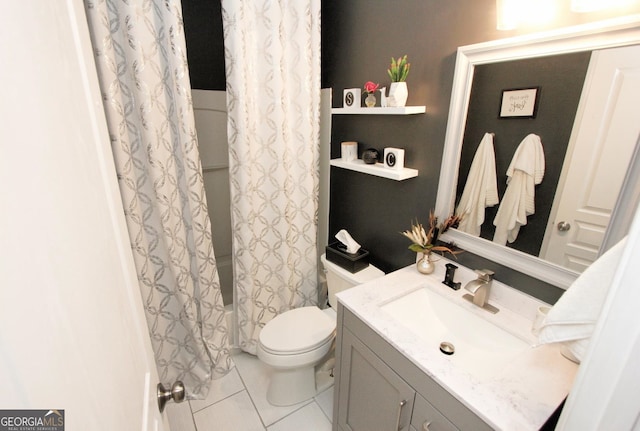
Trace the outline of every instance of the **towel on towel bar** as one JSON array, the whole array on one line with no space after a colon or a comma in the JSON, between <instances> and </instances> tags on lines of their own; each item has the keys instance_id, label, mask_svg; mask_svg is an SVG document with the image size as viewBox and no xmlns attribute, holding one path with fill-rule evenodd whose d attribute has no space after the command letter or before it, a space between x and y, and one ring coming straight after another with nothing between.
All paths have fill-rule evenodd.
<instances>
[{"instance_id":1,"label":"towel on towel bar","mask_svg":"<svg viewBox=\"0 0 640 431\"><path fill-rule=\"evenodd\" d=\"M479 236L485 217L485 208L498 204L497 183L495 161L495 154L493 140L493 135L489 133L485 133L478 147L474 156L460 201L456 210L456 214L463 217L457 229L475 236Z\"/></svg>"},{"instance_id":2,"label":"towel on towel bar","mask_svg":"<svg viewBox=\"0 0 640 431\"><path fill-rule=\"evenodd\" d=\"M518 147L507 170L507 188L493 222L496 227L493 241L504 246L507 240L511 243L515 241L519 232L520 226L527 224L527 216L535 213L535 185L540 184L544 176L545 168L544 150L539 135L529 134L523 140Z\"/></svg>"},{"instance_id":3,"label":"towel on towel bar","mask_svg":"<svg viewBox=\"0 0 640 431\"><path fill-rule=\"evenodd\" d=\"M623 254L626 238L623 238L587 268L572 284L551 309L541 327L538 337L540 344L559 342L563 342L576 359L582 361L599 317L620 260Z\"/></svg>"}]
</instances>

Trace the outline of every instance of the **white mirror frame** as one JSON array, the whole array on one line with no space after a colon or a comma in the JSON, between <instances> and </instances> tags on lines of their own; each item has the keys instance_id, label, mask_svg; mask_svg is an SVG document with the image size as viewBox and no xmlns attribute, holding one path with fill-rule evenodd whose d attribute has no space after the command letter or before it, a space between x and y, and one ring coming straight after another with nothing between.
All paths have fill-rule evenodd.
<instances>
[{"instance_id":1,"label":"white mirror frame","mask_svg":"<svg viewBox=\"0 0 640 431\"><path fill-rule=\"evenodd\" d=\"M561 54L633 45L640 43L640 14L541 33L520 36L466 46L458 48L443 156L440 174L435 211L440 220L446 219L454 209L459 166L466 119L475 66L484 64ZM454 243L461 248L538 279L564 289L568 288L579 274L571 270L508 247L498 245L488 240L455 230L450 230L440 236L441 240Z\"/></svg>"}]
</instances>

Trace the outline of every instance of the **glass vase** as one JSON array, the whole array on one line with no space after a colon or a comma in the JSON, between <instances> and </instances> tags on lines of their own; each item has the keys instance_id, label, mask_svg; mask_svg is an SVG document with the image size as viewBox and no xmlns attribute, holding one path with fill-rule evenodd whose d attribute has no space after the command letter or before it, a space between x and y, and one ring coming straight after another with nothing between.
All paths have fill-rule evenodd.
<instances>
[{"instance_id":1,"label":"glass vase","mask_svg":"<svg viewBox=\"0 0 640 431\"><path fill-rule=\"evenodd\" d=\"M376 103L376 98L374 94L375 93L368 93L365 99L365 105L368 107L374 107Z\"/></svg>"}]
</instances>

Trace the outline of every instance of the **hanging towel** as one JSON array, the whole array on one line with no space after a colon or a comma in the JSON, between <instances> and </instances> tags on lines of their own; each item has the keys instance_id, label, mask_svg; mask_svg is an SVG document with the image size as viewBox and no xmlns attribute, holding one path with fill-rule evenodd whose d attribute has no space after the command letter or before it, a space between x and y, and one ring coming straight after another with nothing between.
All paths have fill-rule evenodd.
<instances>
[{"instance_id":1,"label":"hanging towel","mask_svg":"<svg viewBox=\"0 0 640 431\"><path fill-rule=\"evenodd\" d=\"M539 136L530 133L523 140L518 147L507 170L507 187L493 223L496 227L493 241L504 246L508 240L511 244L515 241L519 232L520 226L527 224L527 216L535 213L535 185L540 184L544 176L545 166L544 150Z\"/></svg>"},{"instance_id":2,"label":"hanging towel","mask_svg":"<svg viewBox=\"0 0 640 431\"><path fill-rule=\"evenodd\" d=\"M474 156L460 201L456 210L456 215L463 217L457 229L475 236L479 236L485 216L485 208L496 205L498 201L494 146L493 141L493 135L489 133L485 133L478 147Z\"/></svg>"},{"instance_id":3,"label":"hanging towel","mask_svg":"<svg viewBox=\"0 0 640 431\"><path fill-rule=\"evenodd\" d=\"M623 254L626 236L588 267L574 282L551 309L544 321L538 336L540 344L559 342L563 342L576 359L580 362L583 358L594 330L619 262Z\"/></svg>"}]
</instances>

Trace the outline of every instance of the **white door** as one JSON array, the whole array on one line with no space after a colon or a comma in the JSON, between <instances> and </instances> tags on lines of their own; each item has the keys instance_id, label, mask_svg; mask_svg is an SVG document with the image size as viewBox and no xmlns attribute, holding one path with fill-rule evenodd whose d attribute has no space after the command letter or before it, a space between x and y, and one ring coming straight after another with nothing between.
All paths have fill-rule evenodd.
<instances>
[{"instance_id":1,"label":"white door","mask_svg":"<svg viewBox=\"0 0 640 431\"><path fill-rule=\"evenodd\" d=\"M66 431L127 430L169 430L156 405L155 388L158 381L126 231L83 7L81 0L29 0L4 2L0 22L0 80L2 87L0 106L0 380L0 409L64 409Z\"/></svg>"},{"instance_id":2,"label":"white door","mask_svg":"<svg viewBox=\"0 0 640 431\"><path fill-rule=\"evenodd\" d=\"M596 259L601 245L640 132L637 103L640 98L640 45L593 52L575 125L570 150L567 155L561 178L562 185L556 195L541 251L541 258L580 272ZM568 230L562 230L558 225L562 222Z\"/></svg>"}]
</instances>

